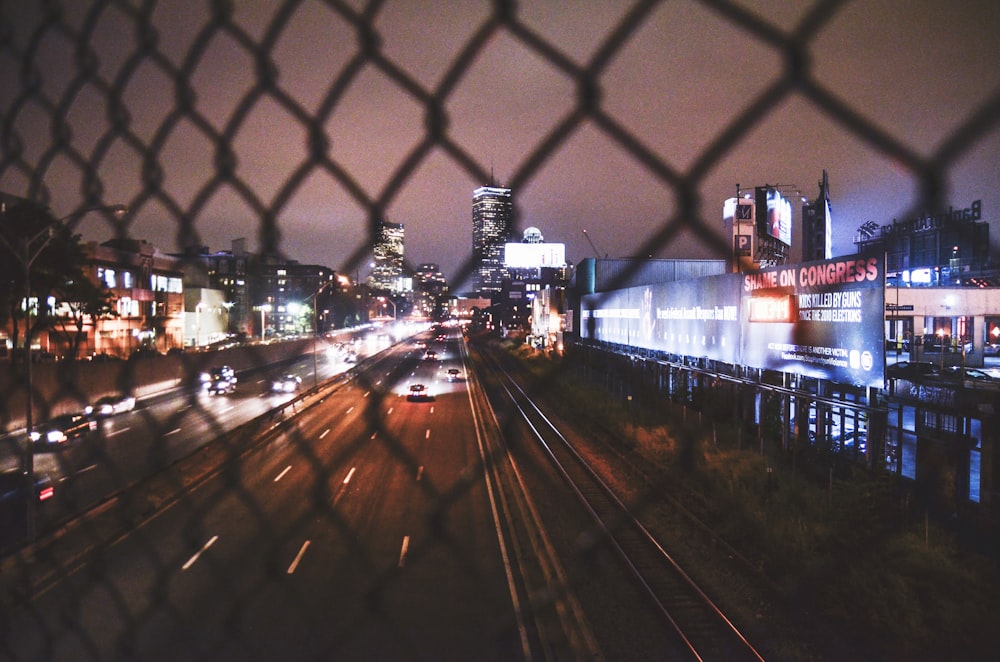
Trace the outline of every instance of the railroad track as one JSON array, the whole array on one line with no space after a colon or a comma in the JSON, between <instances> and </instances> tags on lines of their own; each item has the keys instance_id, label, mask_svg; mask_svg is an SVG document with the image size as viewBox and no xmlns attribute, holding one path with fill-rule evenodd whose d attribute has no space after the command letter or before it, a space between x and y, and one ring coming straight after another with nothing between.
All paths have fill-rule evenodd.
<instances>
[{"instance_id":1,"label":"railroad track","mask_svg":"<svg viewBox=\"0 0 1000 662\"><path fill-rule=\"evenodd\" d=\"M483 355L505 396L530 429L535 441L593 521L595 529L622 561L655 610L676 634L679 646L697 660L764 660L762 656L727 616L698 585L605 482L581 454L576 451L554 422L541 411L508 371L488 356Z\"/></svg>"}]
</instances>

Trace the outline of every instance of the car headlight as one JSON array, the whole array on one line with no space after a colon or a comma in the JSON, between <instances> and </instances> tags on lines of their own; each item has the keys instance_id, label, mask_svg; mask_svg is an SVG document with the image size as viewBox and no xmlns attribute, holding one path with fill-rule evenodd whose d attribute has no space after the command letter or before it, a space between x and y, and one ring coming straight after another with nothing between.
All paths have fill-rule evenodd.
<instances>
[{"instance_id":1,"label":"car headlight","mask_svg":"<svg viewBox=\"0 0 1000 662\"><path fill-rule=\"evenodd\" d=\"M30 439L34 442L39 440L41 436L40 432L36 431L38 430L34 430L29 434Z\"/></svg>"},{"instance_id":2,"label":"car headlight","mask_svg":"<svg viewBox=\"0 0 1000 662\"><path fill-rule=\"evenodd\" d=\"M59 430L50 430L47 434L47 441L50 443L61 443L67 440L67 437L63 431Z\"/></svg>"}]
</instances>

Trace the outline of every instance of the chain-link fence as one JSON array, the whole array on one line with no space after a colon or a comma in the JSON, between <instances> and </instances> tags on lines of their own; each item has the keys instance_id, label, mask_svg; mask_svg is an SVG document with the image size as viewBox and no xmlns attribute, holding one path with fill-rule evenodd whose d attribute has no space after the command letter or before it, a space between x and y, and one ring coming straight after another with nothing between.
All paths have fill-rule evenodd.
<instances>
[{"instance_id":1,"label":"chain-link fence","mask_svg":"<svg viewBox=\"0 0 1000 662\"><path fill-rule=\"evenodd\" d=\"M121 222L107 214L97 231L140 240L168 226L176 250L252 230L262 255L298 258L289 247L293 233L313 232L348 249L334 269L353 276L368 265L379 224L409 193L406 186L443 161L456 176L481 185L495 180L491 157L483 154L482 135L456 123L456 100L498 41L516 44L531 84L550 84L563 103L512 161L505 184L517 193L529 190L582 132L596 133L609 151L622 152L667 202L646 229L615 228L635 238L630 254L670 256L695 244L708 256L727 258L730 241L718 232L720 200L705 198L705 184L725 168L735 148L794 103L809 104L818 124L835 126L864 153L888 164L914 192L906 216L947 206L954 178L967 174L966 159L995 143L1000 107L997 79L980 81L987 92L978 100L956 99L952 127L928 151L924 138L905 135L911 122L874 119L824 80L833 64L816 58L813 51L829 26L857 6L833 0L767 17L742 4L720 1L551 4L547 12L587 13L597 5L614 6L603 35L585 34L592 49L582 58L575 40L532 21L533 4L498 0L473 8L432 3L326 1L166 3L138 0L64 2L0 3L0 66L4 88L0 140L0 190L61 209L84 209L124 203L129 210ZM678 164L663 144L616 115L611 91L640 95L640 90L623 90L610 79L638 41L680 39L648 28L667 12L698 13L710 30L733 31L755 58L744 63L746 77L761 68L756 89L738 89L726 120ZM338 159L337 144L354 139L338 119L339 112L356 113L356 89L387 87L400 105L399 127L385 127L386 135L403 139L377 177L363 161ZM291 225L289 212L317 178L340 191L363 231L330 237L330 226ZM469 19L445 49L449 57L433 84L419 65L440 36L434 27L449 11ZM297 147L265 162L267 149L246 141L269 133L294 137ZM299 84L282 69L289 40L307 43ZM391 12L410 13L410 29L383 33L383 19ZM482 105L525 111L515 98L495 98L487 86ZM469 251L450 280L462 284L477 270ZM275 360L272 350L253 350L243 371ZM985 23L997 22L992 3L978 3L964 10L985 12ZM646 61L640 66L682 77L666 62ZM162 437L173 433L174 417L153 420ZM858 81L859 96L871 100L877 81ZM700 116L678 116L675 123L696 130ZM258 111L265 106L275 124L261 127ZM215 209L219 198L234 204L235 213ZM310 459L320 474L330 470L325 459ZM81 231L96 231L79 217L72 225ZM59 396L83 398L72 384ZM201 408L200 416L212 423L214 409ZM141 83L149 83L158 98L150 100ZM413 55L393 43L393 37L409 45ZM816 162L814 176L825 166L821 153ZM893 2L880 18L889 23ZM195 361L189 373L208 367ZM707 79L683 84L714 85ZM189 158L192 168L176 167Z\"/></svg>"}]
</instances>

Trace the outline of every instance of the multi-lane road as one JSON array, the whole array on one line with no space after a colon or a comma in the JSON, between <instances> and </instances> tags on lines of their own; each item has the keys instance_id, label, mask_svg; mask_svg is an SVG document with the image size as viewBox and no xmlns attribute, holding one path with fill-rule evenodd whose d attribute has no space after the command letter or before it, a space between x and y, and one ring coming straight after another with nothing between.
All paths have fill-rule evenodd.
<instances>
[{"instance_id":1,"label":"multi-lane road","mask_svg":"<svg viewBox=\"0 0 1000 662\"><path fill-rule=\"evenodd\" d=\"M587 551L598 530L530 442L529 423L499 418L457 329L406 340L353 366L349 374L323 373L326 384L296 395L270 395L264 375L240 381L236 392L227 396L176 394L104 422L97 437L39 462L55 462L64 501L84 511L34 551L4 560L0 656L16 659L267 660L352 659L510 660L515 659L667 659L689 654L630 573L601 544ZM426 385L431 398L408 398L412 384ZM310 359L296 369L311 386Z\"/></svg>"},{"instance_id":2,"label":"multi-lane road","mask_svg":"<svg viewBox=\"0 0 1000 662\"><path fill-rule=\"evenodd\" d=\"M254 452L239 451L184 494L111 542L87 545L86 522L76 522L64 545L80 545L79 559L61 550L59 571L36 577L31 598L5 611L1 649L16 659L407 659L509 659L521 657L521 640L511 606L510 590L482 472L463 359L456 340L438 345L438 360L428 362L415 343L402 344L368 365L358 378L298 403L296 409L275 417L275 426ZM266 384L241 383L235 394L156 403L105 422L102 435L38 462L60 462L59 473L71 477L61 489L91 495L111 482L124 483L165 454L183 457L206 435L221 432L291 398L266 394ZM432 399L409 401L408 385L419 382L433 390ZM448 382L446 369L460 369L463 379Z\"/></svg>"}]
</instances>

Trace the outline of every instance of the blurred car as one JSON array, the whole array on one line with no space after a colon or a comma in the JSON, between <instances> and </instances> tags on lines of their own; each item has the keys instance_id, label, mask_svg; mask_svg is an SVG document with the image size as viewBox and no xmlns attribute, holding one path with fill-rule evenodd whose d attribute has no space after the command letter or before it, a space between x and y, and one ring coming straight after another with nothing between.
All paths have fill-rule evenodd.
<instances>
[{"instance_id":1,"label":"blurred car","mask_svg":"<svg viewBox=\"0 0 1000 662\"><path fill-rule=\"evenodd\" d=\"M407 398L410 401L426 401L433 400L433 396L428 387L423 384L413 384L409 386L409 392Z\"/></svg>"},{"instance_id":2,"label":"blurred car","mask_svg":"<svg viewBox=\"0 0 1000 662\"><path fill-rule=\"evenodd\" d=\"M0 503L7 504L22 497L25 491L25 475L17 471L0 473ZM54 487L50 478L44 474L35 474L33 479L35 496L38 502L43 502L51 499L54 495Z\"/></svg>"},{"instance_id":3,"label":"blurred car","mask_svg":"<svg viewBox=\"0 0 1000 662\"><path fill-rule=\"evenodd\" d=\"M461 380L461 371L455 368L447 369L447 378L449 382L453 382Z\"/></svg>"},{"instance_id":4,"label":"blurred car","mask_svg":"<svg viewBox=\"0 0 1000 662\"><path fill-rule=\"evenodd\" d=\"M357 353L353 351L348 351L343 358L346 363L357 363Z\"/></svg>"},{"instance_id":5,"label":"blurred car","mask_svg":"<svg viewBox=\"0 0 1000 662\"><path fill-rule=\"evenodd\" d=\"M123 361L120 357L116 356L106 353L95 353L87 357L87 360L93 362L110 362Z\"/></svg>"},{"instance_id":6,"label":"blurred car","mask_svg":"<svg viewBox=\"0 0 1000 662\"><path fill-rule=\"evenodd\" d=\"M292 374L287 374L271 380L271 391L279 393L292 393L296 391L301 387L302 381L300 377Z\"/></svg>"},{"instance_id":7,"label":"blurred car","mask_svg":"<svg viewBox=\"0 0 1000 662\"><path fill-rule=\"evenodd\" d=\"M427 350L424 356L424 360L429 361L436 361L438 357L436 350Z\"/></svg>"},{"instance_id":8,"label":"blurred car","mask_svg":"<svg viewBox=\"0 0 1000 662\"><path fill-rule=\"evenodd\" d=\"M949 366L940 375L940 380L973 388L980 387L991 387L1000 386L1000 381L995 378L990 374L980 369L957 366Z\"/></svg>"},{"instance_id":9,"label":"blurred car","mask_svg":"<svg viewBox=\"0 0 1000 662\"><path fill-rule=\"evenodd\" d=\"M61 447L73 439L83 437L98 427L96 421L82 413L58 415L45 423L37 425L30 433L30 439L36 446Z\"/></svg>"},{"instance_id":10,"label":"blurred car","mask_svg":"<svg viewBox=\"0 0 1000 662\"><path fill-rule=\"evenodd\" d=\"M932 380L940 375L940 369L936 364L929 362L918 362L900 361L886 367L885 372L886 377L898 379L905 379L911 381Z\"/></svg>"},{"instance_id":11,"label":"blurred car","mask_svg":"<svg viewBox=\"0 0 1000 662\"><path fill-rule=\"evenodd\" d=\"M986 343L983 347L983 356L1000 356L1000 344L996 343Z\"/></svg>"},{"instance_id":12,"label":"blurred car","mask_svg":"<svg viewBox=\"0 0 1000 662\"><path fill-rule=\"evenodd\" d=\"M212 395L233 393L236 390L237 378L233 369L229 365L225 365L213 369L202 375L203 389L205 392Z\"/></svg>"},{"instance_id":13,"label":"blurred car","mask_svg":"<svg viewBox=\"0 0 1000 662\"><path fill-rule=\"evenodd\" d=\"M131 411L135 409L136 405L136 397L129 395L109 395L98 399L93 405L89 405L84 409L84 413L88 416L97 417L106 417Z\"/></svg>"},{"instance_id":14,"label":"blurred car","mask_svg":"<svg viewBox=\"0 0 1000 662\"><path fill-rule=\"evenodd\" d=\"M151 347L140 347L131 354L130 358L134 360L141 359L162 357L164 355L157 350Z\"/></svg>"}]
</instances>

